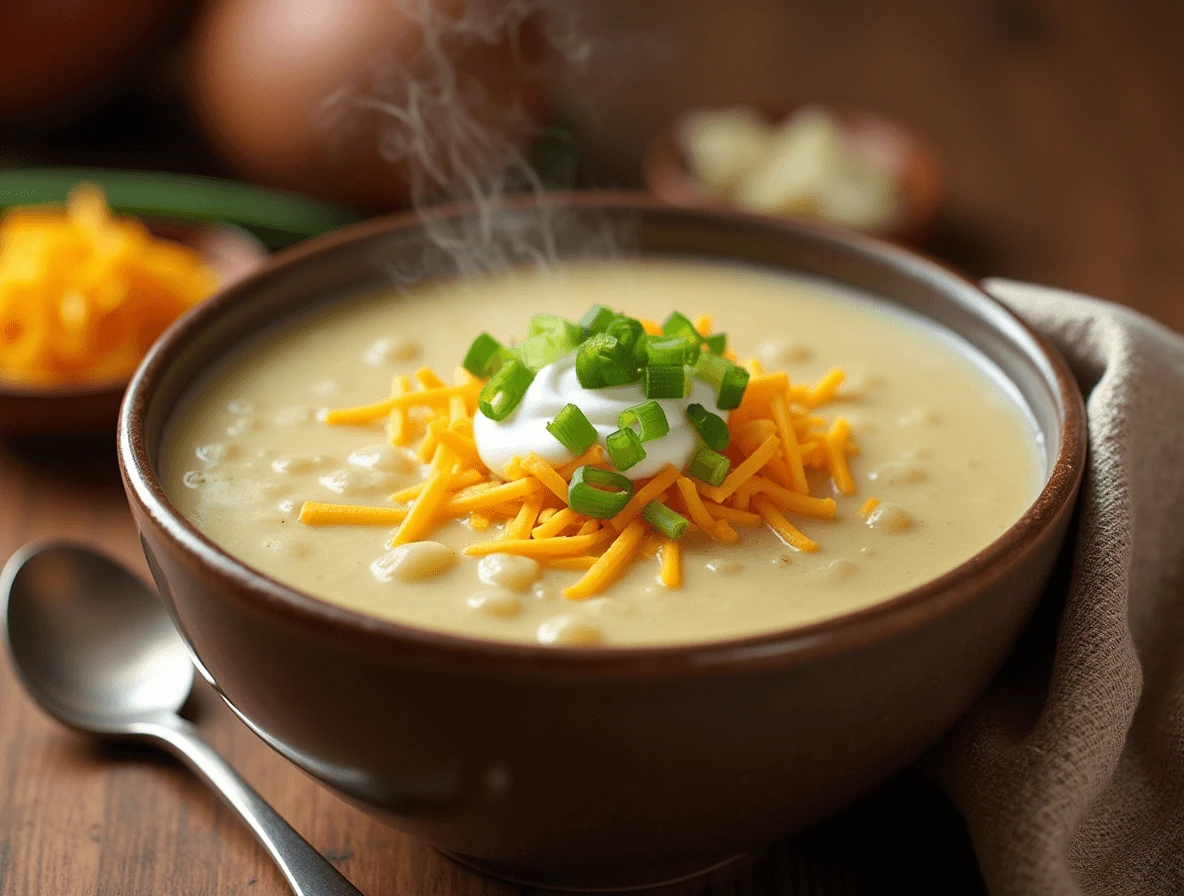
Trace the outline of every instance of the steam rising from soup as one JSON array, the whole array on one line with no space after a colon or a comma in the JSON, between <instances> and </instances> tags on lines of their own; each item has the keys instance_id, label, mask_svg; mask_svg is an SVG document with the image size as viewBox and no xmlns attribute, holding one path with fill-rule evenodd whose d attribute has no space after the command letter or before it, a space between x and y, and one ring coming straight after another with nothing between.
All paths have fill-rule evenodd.
<instances>
[{"instance_id":1,"label":"steam rising from soup","mask_svg":"<svg viewBox=\"0 0 1184 896\"><path fill-rule=\"evenodd\" d=\"M509 196L523 194L541 199L545 192L570 188L575 180L571 148L561 130L544 130L524 91L508 97L495 81L498 72L465 70L465 47L510 45L514 65L543 84L554 65L578 69L596 50L587 21L590 4L558 0L396 0L397 10L418 30L418 51L408 56L405 47L376 59L364 82L339 91L325 103L321 122L327 129L348 129L359 114L379 113L382 121L378 135L381 157L406 174L412 205L423 221L433 251L419 259L392 259L389 271L396 284L415 282L426 274L456 273L467 277L515 266L550 267L559 259L558 246L579 245L588 257L612 257L632 241L603 220L542 201L509 215L497 208ZM450 221L436 211L445 203L462 203L478 209L476 217ZM540 149L551 159L543 172L535 164Z\"/></svg>"}]
</instances>

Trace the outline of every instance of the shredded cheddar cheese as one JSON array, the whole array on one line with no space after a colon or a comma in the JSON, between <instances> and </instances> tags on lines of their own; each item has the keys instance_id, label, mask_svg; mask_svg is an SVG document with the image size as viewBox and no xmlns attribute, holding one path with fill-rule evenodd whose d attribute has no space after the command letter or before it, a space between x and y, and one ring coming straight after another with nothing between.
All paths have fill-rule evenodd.
<instances>
[{"instance_id":1,"label":"shredded cheddar cheese","mask_svg":"<svg viewBox=\"0 0 1184 896\"><path fill-rule=\"evenodd\" d=\"M668 463L664 468L647 483L635 491L626 506L608 522L616 531L620 532L641 514L645 507L651 500L655 500L671 486L672 486L682 473L678 469Z\"/></svg>"},{"instance_id":2,"label":"shredded cheddar cheese","mask_svg":"<svg viewBox=\"0 0 1184 896\"><path fill-rule=\"evenodd\" d=\"M855 484L850 472L847 460L847 450L850 433L850 428L845 418L839 416L825 436L824 444L831 468L833 478L837 489L842 495L853 495L856 490Z\"/></svg>"},{"instance_id":3,"label":"shredded cheddar cheese","mask_svg":"<svg viewBox=\"0 0 1184 896\"><path fill-rule=\"evenodd\" d=\"M803 403L809 408L817 408L833 399L840 385L844 382L846 377L844 371L839 368L833 368L805 395Z\"/></svg>"},{"instance_id":4,"label":"shredded cheddar cheese","mask_svg":"<svg viewBox=\"0 0 1184 896\"><path fill-rule=\"evenodd\" d=\"M592 446L582 455L569 463L557 468L557 472L568 482L574 474L575 470L584 465L598 466L608 468L604 458L604 447L598 443Z\"/></svg>"},{"instance_id":5,"label":"shredded cheddar cheese","mask_svg":"<svg viewBox=\"0 0 1184 896\"><path fill-rule=\"evenodd\" d=\"M609 547L577 583L563 590L566 598L578 600L586 599L607 589L624 571L631 562L645 534L645 526L641 521L635 519L627 525L613 541Z\"/></svg>"},{"instance_id":6,"label":"shredded cheddar cheese","mask_svg":"<svg viewBox=\"0 0 1184 896\"><path fill-rule=\"evenodd\" d=\"M389 439L392 444L399 446L405 446L410 443L411 435L408 425L408 417L406 409L396 408L391 410L389 420ZM410 378L405 375L397 375L392 380L391 393L392 397L404 394L411 390Z\"/></svg>"},{"instance_id":7,"label":"shredded cheddar cheese","mask_svg":"<svg viewBox=\"0 0 1184 896\"><path fill-rule=\"evenodd\" d=\"M443 388L446 384L430 368L424 367L416 371L414 375L415 379L426 389Z\"/></svg>"},{"instance_id":8,"label":"shredded cheddar cheese","mask_svg":"<svg viewBox=\"0 0 1184 896\"><path fill-rule=\"evenodd\" d=\"M758 514L704 500L703 504L707 512L719 520L746 526L758 526L762 521Z\"/></svg>"},{"instance_id":9,"label":"shredded cheddar cheese","mask_svg":"<svg viewBox=\"0 0 1184 896\"><path fill-rule=\"evenodd\" d=\"M177 243L157 239L137 220L113 216L99 187L83 183L70 192L65 208L31 206L10 208L0 221L0 379L29 386L111 382L128 376L167 326L194 305L210 296L218 287L218 276L197 251Z\"/></svg>"},{"instance_id":10,"label":"shredded cheddar cheese","mask_svg":"<svg viewBox=\"0 0 1184 896\"><path fill-rule=\"evenodd\" d=\"M527 497L524 501L520 510L506 530L505 536L509 539L529 539L532 535L534 526L542 507L542 497L539 493Z\"/></svg>"},{"instance_id":11,"label":"shredded cheddar cheese","mask_svg":"<svg viewBox=\"0 0 1184 896\"><path fill-rule=\"evenodd\" d=\"M818 551L818 544L806 536L789 522L772 502L764 498L757 498L753 503L759 513L769 525L786 544L801 551L809 553Z\"/></svg>"},{"instance_id":12,"label":"shredded cheddar cheese","mask_svg":"<svg viewBox=\"0 0 1184 896\"><path fill-rule=\"evenodd\" d=\"M471 398L474 405L480 390L480 383L474 380L474 383L451 387L441 386L393 396L381 401L366 405L329 411L324 417L323 422L329 425L362 425L374 422L389 414L393 410L424 406L435 408L442 406L447 407L449 400L455 396Z\"/></svg>"},{"instance_id":13,"label":"shredded cheddar cheese","mask_svg":"<svg viewBox=\"0 0 1184 896\"><path fill-rule=\"evenodd\" d=\"M739 535L726 520L718 520L715 526L711 533L712 537L717 540L724 543L734 543L739 540Z\"/></svg>"},{"instance_id":14,"label":"shredded cheddar cheese","mask_svg":"<svg viewBox=\"0 0 1184 896\"><path fill-rule=\"evenodd\" d=\"M302 507L299 516L299 522L312 526L390 526L402 523L407 515L407 510L400 508L351 505L339 505L308 501Z\"/></svg>"},{"instance_id":15,"label":"shredded cheddar cheese","mask_svg":"<svg viewBox=\"0 0 1184 896\"><path fill-rule=\"evenodd\" d=\"M753 494L761 493L767 495L771 502L780 508L804 516L826 520L834 519L838 505L833 498L819 498L790 491L761 476L754 476L750 481Z\"/></svg>"},{"instance_id":16,"label":"shredded cheddar cheese","mask_svg":"<svg viewBox=\"0 0 1184 896\"><path fill-rule=\"evenodd\" d=\"M720 486L700 485L699 490L708 497L718 503L724 503L741 485L752 477L773 458L780 446L780 440L775 436L769 436L758 448L737 467L729 473Z\"/></svg>"},{"instance_id":17,"label":"shredded cheddar cheese","mask_svg":"<svg viewBox=\"0 0 1184 896\"><path fill-rule=\"evenodd\" d=\"M565 507L552 515L533 530L531 535L535 538L548 538L558 535L571 526L583 520L581 515Z\"/></svg>"},{"instance_id":18,"label":"shredded cheddar cheese","mask_svg":"<svg viewBox=\"0 0 1184 896\"><path fill-rule=\"evenodd\" d=\"M794 491L805 494L809 491L796 434L791 422L787 399L784 394L774 394L770 400L770 407L781 442L784 460L789 472L789 485Z\"/></svg>"},{"instance_id":19,"label":"shredded cheddar cheese","mask_svg":"<svg viewBox=\"0 0 1184 896\"><path fill-rule=\"evenodd\" d=\"M391 542L393 547L422 539L432 526L439 509L446 497L451 478L451 461L455 457L450 450L444 447L438 447L436 453L436 457L445 459L438 465L434 459L433 465L439 467L430 476L423 491L412 505L406 517Z\"/></svg>"},{"instance_id":20,"label":"shredded cheddar cheese","mask_svg":"<svg viewBox=\"0 0 1184 896\"><path fill-rule=\"evenodd\" d=\"M676 482L676 486L682 498L691 520L704 531L710 533L714 531L716 522L704 506L693 481L686 477L679 477Z\"/></svg>"},{"instance_id":21,"label":"shredded cheddar cheese","mask_svg":"<svg viewBox=\"0 0 1184 896\"><path fill-rule=\"evenodd\" d=\"M485 477L476 470L466 470L454 476L450 483L450 487L458 489L486 482ZM406 503L418 498L426 486L426 481L399 491L391 495L391 500L398 503Z\"/></svg>"},{"instance_id":22,"label":"shredded cheddar cheese","mask_svg":"<svg viewBox=\"0 0 1184 896\"><path fill-rule=\"evenodd\" d=\"M524 478L502 485L483 488L459 494L453 498L444 506L443 511L446 516L459 516L470 511L496 507L516 498L520 499L542 490L543 486L536 480Z\"/></svg>"},{"instance_id":23,"label":"shredded cheddar cheese","mask_svg":"<svg viewBox=\"0 0 1184 896\"><path fill-rule=\"evenodd\" d=\"M650 534L645 537L641 543L638 552L638 556L643 559L651 559L659 557L659 554L664 537L655 534Z\"/></svg>"},{"instance_id":24,"label":"shredded cheddar cheese","mask_svg":"<svg viewBox=\"0 0 1184 896\"><path fill-rule=\"evenodd\" d=\"M522 467L528 473L534 476L556 495L560 500L566 502L568 491L568 483L549 463L530 452L522 462Z\"/></svg>"},{"instance_id":25,"label":"shredded cheddar cheese","mask_svg":"<svg viewBox=\"0 0 1184 896\"><path fill-rule=\"evenodd\" d=\"M483 556L493 553L509 553L532 557L555 557L578 556L596 548L611 540L612 532L597 531L591 534L566 537L554 537L547 539L506 539L477 543L464 548L464 553L470 556Z\"/></svg>"},{"instance_id":26,"label":"shredded cheddar cheese","mask_svg":"<svg viewBox=\"0 0 1184 896\"><path fill-rule=\"evenodd\" d=\"M678 541L663 539L659 553L661 563L660 570L660 581L666 588L681 588L683 579L683 573L681 557L681 551Z\"/></svg>"},{"instance_id":27,"label":"shredded cheddar cheese","mask_svg":"<svg viewBox=\"0 0 1184 896\"><path fill-rule=\"evenodd\" d=\"M583 571L588 569L596 562L597 558L592 556L563 557L543 560L544 565L553 569L576 571Z\"/></svg>"},{"instance_id":28,"label":"shredded cheddar cheese","mask_svg":"<svg viewBox=\"0 0 1184 896\"><path fill-rule=\"evenodd\" d=\"M641 558L658 558L658 582L667 589L682 588L687 545L659 534L641 515L650 501L665 504L687 516L692 538L709 538L725 546L741 541L740 529L768 526L786 545L803 552L819 551L820 545L788 519L833 520L839 513L834 497L810 495L811 477L827 476L835 493L846 496L856 491L849 460L858 451L845 418L827 419L819 410L835 400L845 377L842 369L832 369L817 384L793 383L784 371L766 371L755 358L744 364L752 375L739 405L729 417L731 469L718 487L693 479L669 464L649 479L637 481L627 505L612 519L593 520L567 506L569 482L580 465L612 469L599 442L570 462L557 466L532 453L513 458L503 471L491 471L482 463L472 431L482 381L459 369L450 386L428 367L393 379L388 397L367 405L329 410L321 418L328 426L370 426L385 420L390 443L413 449L424 465L424 481L392 493L387 506L305 503L298 518L306 525L395 527L390 546L424 539L449 520L463 520L474 533L500 527L490 539L467 545L463 553L474 558L501 552L532 558L548 569L582 573L563 593L569 600L584 600L606 591ZM699 315L693 325L706 338L714 325L708 315ZM872 497L859 510L865 517L878 502ZM642 320L646 332L661 332L657 323Z\"/></svg>"}]
</instances>

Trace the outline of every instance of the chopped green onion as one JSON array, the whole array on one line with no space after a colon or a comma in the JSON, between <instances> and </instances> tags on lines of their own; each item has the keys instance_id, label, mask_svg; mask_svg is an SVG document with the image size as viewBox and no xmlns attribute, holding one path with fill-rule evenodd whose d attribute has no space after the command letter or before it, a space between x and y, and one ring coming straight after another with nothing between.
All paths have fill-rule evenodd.
<instances>
[{"instance_id":1,"label":"chopped green onion","mask_svg":"<svg viewBox=\"0 0 1184 896\"><path fill-rule=\"evenodd\" d=\"M674 365L651 365L644 368L642 372L643 391L646 398L655 399L679 399L685 397L690 387L690 368L679 364Z\"/></svg>"},{"instance_id":2,"label":"chopped green onion","mask_svg":"<svg viewBox=\"0 0 1184 896\"><path fill-rule=\"evenodd\" d=\"M699 354L702 338L692 322L685 316L676 311L671 313L663 323L662 327L664 336L681 338L687 346L683 363L694 365Z\"/></svg>"},{"instance_id":3,"label":"chopped green onion","mask_svg":"<svg viewBox=\"0 0 1184 896\"><path fill-rule=\"evenodd\" d=\"M632 428L635 423L639 424L640 430L639 438L642 443L665 436L669 431L669 424L664 411L657 401L649 400L625 409L618 416L618 425L620 429Z\"/></svg>"},{"instance_id":4,"label":"chopped green onion","mask_svg":"<svg viewBox=\"0 0 1184 896\"><path fill-rule=\"evenodd\" d=\"M536 372L576 349L579 343L578 339L574 339L562 328L531 336L513 348L514 355L529 369Z\"/></svg>"},{"instance_id":5,"label":"chopped green onion","mask_svg":"<svg viewBox=\"0 0 1184 896\"><path fill-rule=\"evenodd\" d=\"M725 456L701 444L695 451L687 468L687 474L710 485L719 486L724 480L730 467L730 460Z\"/></svg>"},{"instance_id":6,"label":"chopped green onion","mask_svg":"<svg viewBox=\"0 0 1184 896\"><path fill-rule=\"evenodd\" d=\"M463 360L462 365L468 372L479 378L484 379L490 376L498 370L505 356L505 351L502 345L487 332L483 332L473 340Z\"/></svg>"},{"instance_id":7,"label":"chopped green onion","mask_svg":"<svg viewBox=\"0 0 1184 896\"><path fill-rule=\"evenodd\" d=\"M733 410L741 404L750 376L747 370L734 364L725 374L717 395L717 408L724 410Z\"/></svg>"},{"instance_id":8,"label":"chopped green onion","mask_svg":"<svg viewBox=\"0 0 1184 896\"><path fill-rule=\"evenodd\" d=\"M588 389L598 389L636 382L639 377L639 370L632 352L615 338L603 333L592 336L579 346L576 359L576 373L581 386Z\"/></svg>"},{"instance_id":9,"label":"chopped green onion","mask_svg":"<svg viewBox=\"0 0 1184 896\"><path fill-rule=\"evenodd\" d=\"M697 341L701 338L691 319L674 310L662 324L662 333L668 336L692 337Z\"/></svg>"},{"instance_id":10,"label":"chopped green onion","mask_svg":"<svg viewBox=\"0 0 1184 896\"><path fill-rule=\"evenodd\" d=\"M582 454L596 442L598 437L597 431L578 407L573 404L567 404L558 412L553 420L546 425L546 429L567 449L575 454Z\"/></svg>"},{"instance_id":11,"label":"chopped green onion","mask_svg":"<svg viewBox=\"0 0 1184 896\"><path fill-rule=\"evenodd\" d=\"M510 415L518 405L533 381L535 374L516 359L510 359L504 363L485 385L480 394L478 403L480 411L487 417L496 421L501 421Z\"/></svg>"},{"instance_id":12,"label":"chopped green onion","mask_svg":"<svg viewBox=\"0 0 1184 896\"><path fill-rule=\"evenodd\" d=\"M719 356L709 353L700 354L695 366L695 377L709 384L717 391L731 362Z\"/></svg>"},{"instance_id":13,"label":"chopped green onion","mask_svg":"<svg viewBox=\"0 0 1184 896\"><path fill-rule=\"evenodd\" d=\"M732 410L740 405L750 375L746 370L719 356L709 353L700 354L695 369L695 376L713 387L717 396L716 405L718 409Z\"/></svg>"},{"instance_id":14,"label":"chopped green onion","mask_svg":"<svg viewBox=\"0 0 1184 896\"><path fill-rule=\"evenodd\" d=\"M623 471L629 469L646 457L646 452L636 431L631 426L617 430L606 437L606 446L610 461L615 469Z\"/></svg>"},{"instance_id":15,"label":"chopped green onion","mask_svg":"<svg viewBox=\"0 0 1184 896\"><path fill-rule=\"evenodd\" d=\"M649 336L646 342L646 351L649 364L658 365L668 365L690 363L690 344L683 337Z\"/></svg>"},{"instance_id":16,"label":"chopped green onion","mask_svg":"<svg viewBox=\"0 0 1184 896\"><path fill-rule=\"evenodd\" d=\"M706 349L711 353L717 355L721 355L726 351L727 345L727 335L723 333L718 333L704 338L703 343Z\"/></svg>"},{"instance_id":17,"label":"chopped green onion","mask_svg":"<svg viewBox=\"0 0 1184 896\"><path fill-rule=\"evenodd\" d=\"M605 332L617 315L611 309L598 304L592 306L584 315L579 322L585 337L596 334Z\"/></svg>"},{"instance_id":18,"label":"chopped green onion","mask_svg":"<svg viewBox=\"0 0 1184 896\"><path fill-rule=\"evenodd\" d=\"M633 494L633 483L626 477L617 473L586 465L577 468L573 473L568 492L568 504L571 509L583 515L598 519L609 519L617 515L627 505Z\"/></svg>"},{"instance_id":19,"label":"chopped green onion","mask_svg":"<svg viewBox=\"0 0 1184 896\"><path fill-rule=\"evenodd\" d=\"M580 325L559 317L551 315L534 315L531 320L528 335L533 337L542 333L562 333L567 335L573 343L578 344L582 338L583 329Z\"/></svg>"},{"instance_id":20,"label":"chopped green onion","mask_svg":"<svg viewBox=\"0 0 1184 896\"><path fill-rule=\"evenodd\" d=\"M727 423L719 416L707 410L701 404L693 403L687 407L686 414L702 440L708 447L716 451L721 451L727 448L730 443L730 434Z\"/></svg>"},{"instance_id":21,"label":"chopped green onion","mask_svg":"<svg viewBox=\"0 0 1184 896\"><path fill-rule=\"evenodd\" d=\"M624 315L618 315L609 325L606 332L627 347L633 354L639 367L646 362L646 340L643 326L639 321Z\"/></svg>"},{"instance_id":22,"label":"chopped green onion","mask_svg":"<svg viewBox=\"0 0 1184 896\"><path fill-rule=\"evenodd\" d=\"M649 501L642 513L642 518L656 528L668 539L677 540L685 534L689 526L689 522L686 518L657 501Z\"/></svg>"}]
</instances>

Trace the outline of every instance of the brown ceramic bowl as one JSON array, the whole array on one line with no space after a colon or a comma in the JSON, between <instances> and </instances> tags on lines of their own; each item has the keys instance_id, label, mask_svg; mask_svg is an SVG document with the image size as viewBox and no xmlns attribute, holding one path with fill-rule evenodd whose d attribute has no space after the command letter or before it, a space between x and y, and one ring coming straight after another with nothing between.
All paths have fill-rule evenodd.
<instances>
[{"instance_id":1,"label":"brown ceramic bowl","mask_svg":"<svg viewBox=\"0 0 1184 896\"><path fill-rule=\"evenodd\" d=\"M389 822L484 870L537 883L592 887L650 883L701 868L809 825L908 764L952 727L995 675L1037 601L1065 534L1083 467L1086 444L1082 399L1063 361L1047 344L971 282L906 250L841 232L752 216L672 208L635 195L591 194L556 202L559 253L588 255L585 223L630 236L637 253L755 263L850 284L939 321L979 348L1016 384L1039 424L1049 479L1031 509L997 541L941 578L860 612L796 629L716 643L646 648L555 648L474 640L386 622L326 603L258 573L217 548L171 506L157 475L164 429L184 390L231 349L286 315L388 285L391 271L421 264L426 276L449 270L412 214L376 219L282 252L264 269L192 312L163 337L133 379L119 419L119 457L126 488L153 576L205 676L247 724L286 758ZM495 213L521 235L529 206L517 203ZM473 220L470 209L440 210L434 227Z\"/></svg>"},{"instance_id":2,"label":"brown ceramic bowl","mask_svg":"<svg viewBox=\"0 0 1184 896\"><path fill-rule=\"evenodd\" d=\"M931 236L945 199L945 176L939 161L924 140L883 116L861 110L826 108L833 115L844 138L855 151L884 167L896 177L900 190L900 209L898 215L873 235L919 246ZM690 112L657 132L647 148L644 160L644 175L648 188L663 201L677 206L707 208L736 208L734 204L707 191L690 170L684 149L683 132L688 116L695 112ZM797 110L790 108L756 110L769 124L781 123Z\"/></svg>"},{"instance_id":3,"label":"brown ceramic bowl","mask_svg":"<svg viewBox=\"0 0 1184 896\"><path fill-rule=\"evenodd\" d=\"M48 387L21 386L0 380L0 435L21 437L94 434L113 431L127 383L126 378L104 383ZM148 222L154 236L185 244L202 252L226 285L234 283L263 263L268 254L264 245L244 230L234 227L159 220Z\"/></svg>"}]
</instances>

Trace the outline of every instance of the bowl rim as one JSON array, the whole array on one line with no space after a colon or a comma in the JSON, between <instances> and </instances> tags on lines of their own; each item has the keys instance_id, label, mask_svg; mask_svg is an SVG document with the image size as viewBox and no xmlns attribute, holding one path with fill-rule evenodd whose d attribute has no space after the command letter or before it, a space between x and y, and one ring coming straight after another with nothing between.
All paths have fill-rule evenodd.
<instances>
[{"instance_id":1,"label":"bowl rim","mask_svg":"<svg viewBox=\"0 0 1184 896\"><path fill-rule=\"evenodd\" d=\"M232 556L199 531L171 503L154 471L144 428L154 386L190 337L226 306L310 256L368 238L417 226L421 220L413 210L373 218L281 251L264 267L185 314L159 339L134 374L121 407L118 428L118 461L127 494L136 516L151 523L174 551L221 581L222 589L258 611L362 646L391 649L393 656L499 668L506 672L560 672L599 677L668 676L730 668L738 671L799 662L829 656L888 638L934 620L972 600L986 580L997 579L1041 544L1044 538L1070 510L1084 472L1087 436L1084 400L1066 362L1047 340L966 276L946 264L884 240L822 224L806 223L739 211L674 208L646 194L632 191L599 190L551 195L545 201L583 209L606 208L622 212L688 214L822 236L888 264L905 264L956 281L1007 315L1026 333L1054 376L1050 386L1064 409L1058 454L1038 495L1020 518L981 550L941 576L857 611L795 627L715 641L631 646L561 647L477 639L376 618L327 601L272 578ZM531 207L540 200L527 196L504 201L500 207L509 210ZM469 205L437 208L434 213L459 217L474 211Z\"/></svg>"}]
</instances>

